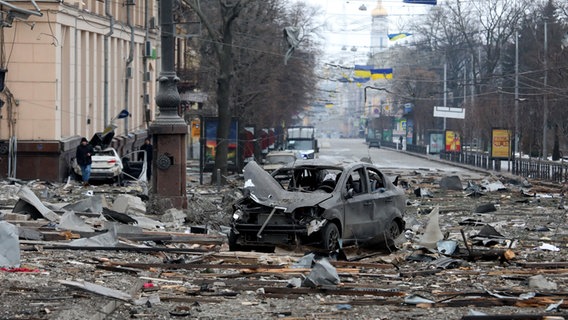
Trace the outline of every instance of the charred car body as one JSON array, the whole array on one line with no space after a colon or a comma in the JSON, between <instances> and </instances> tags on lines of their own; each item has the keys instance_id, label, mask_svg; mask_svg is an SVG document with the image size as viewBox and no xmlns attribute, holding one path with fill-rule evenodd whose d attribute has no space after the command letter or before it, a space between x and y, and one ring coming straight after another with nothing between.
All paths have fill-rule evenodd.
<instances>
[{"instance_id":1,"label":"charred car body","mask_svg":"<svg viewBox=\"0 0 568 320\"><path fill-rule=\"evenodd\" d=\"M272 248L277 245L292 245L296 244L317 245L329 250L337 250L340 243L368 246L388 244L404 230L403 216L406 205L406 197L404 191L396 186L374 165L363 162L326 161L321 159L311 159L297 161L270 174L265 171L255 162L251 162L244 167L244 196L234 204L231 231L229 238L230 250L243 250L255 248Z\"/></svg>"}]
</instances>

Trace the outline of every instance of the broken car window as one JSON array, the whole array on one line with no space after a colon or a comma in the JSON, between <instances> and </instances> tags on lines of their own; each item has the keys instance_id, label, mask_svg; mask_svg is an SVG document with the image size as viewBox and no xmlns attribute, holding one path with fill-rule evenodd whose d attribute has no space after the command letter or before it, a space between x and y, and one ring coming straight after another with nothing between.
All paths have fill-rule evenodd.
<instances>
[{"instance_id":1,"label":"broken car window","mask_svg":"<svg viewBox=\"0 0 568 320\"><path fill-rule=\"evenodd\" d=\"M366 193L367 191L367 187L365 183L364 182L364 178L363 178L365 174L363 168L360 168L353 171L348 178L346 184L346 192L348 192L352 190L354 196L359 194Z\"/></svg>"},{"instance_id":2,"label":"broken car window","mask_svg":"<svg viewBox=\"0 0 568 320\"><path fill-rule=\"evenodd\" d=\"M377 170L373 168L368 168L369 185L369 189L371 193L375 191L385 187L383 174Z\"/></svg>"}]
</instances>

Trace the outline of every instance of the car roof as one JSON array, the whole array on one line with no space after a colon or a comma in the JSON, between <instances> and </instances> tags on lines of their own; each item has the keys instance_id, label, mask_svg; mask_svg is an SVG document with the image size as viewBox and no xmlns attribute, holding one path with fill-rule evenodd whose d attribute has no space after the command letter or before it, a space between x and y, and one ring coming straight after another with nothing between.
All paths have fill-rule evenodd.
<instances>
[{"instance_id":1,"label":"car roof","mask_svg":"<svg viewBox=\"0 0 568 320\"><path fill-rule=\"evenodd\" d=\"M343 158L319 158L315 159L299 159L292 163L287 164L283 168L287 169L303 167L324 168L334 168L342 170L346 170L350 168L361 164L370 165L369 163Z\"/></svg>"}]
</instances>

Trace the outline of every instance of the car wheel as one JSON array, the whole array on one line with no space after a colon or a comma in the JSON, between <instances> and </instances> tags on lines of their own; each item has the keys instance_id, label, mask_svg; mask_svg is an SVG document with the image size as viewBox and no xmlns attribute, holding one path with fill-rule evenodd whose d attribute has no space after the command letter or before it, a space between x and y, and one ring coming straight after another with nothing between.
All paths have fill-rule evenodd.
<instances>
[{"instance_id":1,"label":"car wheel","mask_svg":"<svg viewBox=\"0 0 568 320\"><path fill-rule=\"evenodd\" d=\"M228 242L230 252L231 251L242 251L242 247L238 244L237 243L237 236L232 229L228 237Z\"/></svg>"},{"instance_id":2,"label":"car wheel","mask_svg":"<svg viewBox=\"0 0 568 320\"><path fill-rule=\"evenodd\" d=\"M392 220L389 227L386 231L386 238L389 240L393 240L397 238L401 233L401 231L399 225L396 221Z\"/></svg>"},{"instance_id":3,"label":"car wheel","mask_svg":"<svg viewBox=\"0 0 568 320\"><path fill-rule=\"evenodd\" d=\"M336 224L332 222L328 222L324 228L322 232L322 238L323 248L327 250L332 251L339 249L339 240L340 236L338 228Z\"/></svg>"}]
</instances>

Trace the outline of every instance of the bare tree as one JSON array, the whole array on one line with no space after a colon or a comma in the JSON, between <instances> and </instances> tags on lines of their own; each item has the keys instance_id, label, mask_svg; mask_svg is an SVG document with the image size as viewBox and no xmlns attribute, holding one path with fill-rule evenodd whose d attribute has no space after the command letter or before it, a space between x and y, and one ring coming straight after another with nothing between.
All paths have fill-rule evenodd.
<instances>
[{"instance_id":1,"label":"bare tree","mask_svg":"<svg viewBox=\"0 0 568 320\"><path fill-rule=\"evenodd\" d=\"M228 141L232 117L238 117L243 122L253 122L259 126L274 126L287 120L302 107L306 105L309 91L314 89L315 83L313 72L314 60L314 51L310 41L310 26L313 22L314 14L304 3L288 6L284 2L276 0L228 0L208 1L206 6L200 6L200 0L182 0L199 18L207 34L195 41L200 48L202 74L214 74L218 121L216 154L213 171L220 170L222 177L226 176L228 169ZM283 29L288 26L299 27L302 31L299 46L285 66L284 57L288 44L284 41ZM206 90L213 87L212 82L202 81L206 77L200 80L199 86Z\"/></svg>"},{"instance_id":2,"label":"bare tree","mask_svg":"<svg viewBox=\"0 0 568 320\"><path fill-rule=\"evenodd\" d=\"M423 20L418 22L415 27L416 32L422 39L417 46L419 50L437 53L445 59L440 64L446 64L447 76L448 103L452 106L468 106L472 109L467 114L469 120L464 123L464 130L487 143L491 127L504 125L500 119L504 113L495 112L504 104L492 102L500 100L499 92L504 86L503 65L508 57L502 52L502 48L514 40L514 34L517 29L526 9L530 5L530 1L502 0L481 0L479 1L451 1L437 7Z\"/></svg>"},{"instance_id":3,"label":"bare tree","mask_svg":"<svg viewBox=\"0 0 568 320\"><path fill-rule=\"evenodd\" d=\"M219 0L216 5L211 1L206 2L208 6L215 7L217 15L213 18L206 15L198 0L183 0L199 17L212 43L211 47L218 63L217 83L216 94L217 104L218 122L216 142L216 151L214 168L214 172L220 169L221 177L227 176L228 166L228 142L230 131L231 117L230 100L232 87L231 82L233 75L233 25L243 8L247 2L240 0ZM217 175L213 175L214 181Z\"/></svg>"}]
</instances>

